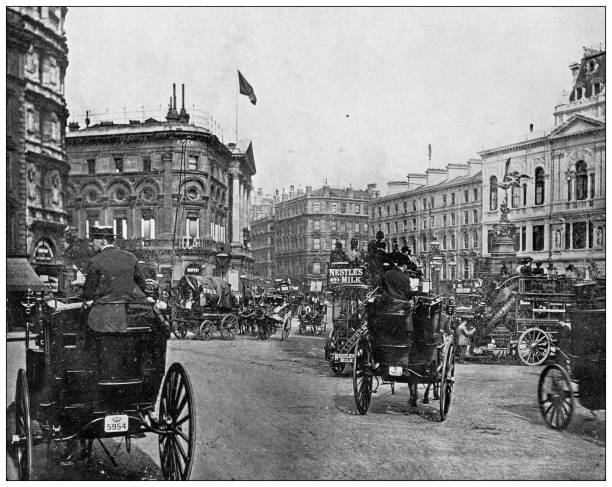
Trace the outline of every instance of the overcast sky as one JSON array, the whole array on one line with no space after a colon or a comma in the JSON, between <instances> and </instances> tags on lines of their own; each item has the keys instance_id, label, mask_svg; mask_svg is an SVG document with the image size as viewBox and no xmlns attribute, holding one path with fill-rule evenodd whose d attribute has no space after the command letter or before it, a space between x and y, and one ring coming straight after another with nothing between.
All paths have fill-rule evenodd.
<instances>
[{"instance_id":1,"label":"overcast sky","mask_svg":"<svg viewBox=\"0 0 612 487\"><path fill-rule=\"evenodd\" d=\"M252 106L245 95L238 98L238 138L252 140L257 171L253 184L269 192L295 185L319 187L327 180L333 186L361 188L373 181L384 187L389 180L403 180L408 172L420 172L427 168L427 144L432 143L432 168L476 157L480 149L513 142L526 135L532 122L536 131L552 127L554 105L561 103L563 91L572 89L569 65L580 60L584 47L605 42L605 20L603 7L487 8L226 8L105 8L69 7L65 28L70 52L65 91L71 119L84 124L85 109L122 122L124 106L130 118L136 118L143 105L147 116L164 116L173 81L177 83L180 106L180 84L185 82L188 111L195 115L209 114L221 125L225 144L235 140L237 67L255 89L258 105Z\"/></svg>"}]
</instances>

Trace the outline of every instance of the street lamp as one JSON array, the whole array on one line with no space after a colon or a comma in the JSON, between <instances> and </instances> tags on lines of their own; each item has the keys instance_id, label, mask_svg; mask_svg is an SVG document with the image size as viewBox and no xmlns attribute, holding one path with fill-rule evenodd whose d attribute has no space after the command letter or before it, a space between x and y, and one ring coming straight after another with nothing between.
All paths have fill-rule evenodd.
<instances>
[{"instance_id":1,"label":"street lamp","mask_svg":"<svg viewBox=\"0 0 612 487\"><path fill-rule=\"evenodd\" d=\"M231 256L226 253L222 252L215 256L217 264L220 269L221 277L224 277L225 272L225 268L229 265L231 258Z\"/></svg>"},{"instance_id":2,"label":"street lamp","mask_svg":"<svg viewBox=\"0 0 612 487\"><path fill-rule=\"evenodd\" d=\"M440 253L440 243L437 239L435 233L430 243L430 247L432 256L430 261L430 265L432 270L432 276L434 283L434 291L437 295L439 291L439 275L442 264L444 259Z\"/></svg>"}]
</instances>

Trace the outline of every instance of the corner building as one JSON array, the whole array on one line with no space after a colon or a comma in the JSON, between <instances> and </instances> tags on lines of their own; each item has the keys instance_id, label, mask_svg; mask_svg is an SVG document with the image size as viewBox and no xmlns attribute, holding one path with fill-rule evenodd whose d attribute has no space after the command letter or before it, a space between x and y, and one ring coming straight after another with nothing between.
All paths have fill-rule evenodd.
<instances>
[{"instance_id":1,"label":"corner building","mask_svg":"<svg viewBox=\"0 0 612 487\"><path fill-rule=\"evenodd\" d=\"M516 171L529 177L522 180L522 186L509 189L507 195L510 221L517 226L514 236L517 256L531 256L536 261L542 261L562 272L570 264L574 265L580 277L587 278L605 274L605 236L606 232L605 193L606 178L605 167L605 50L585 48L581 61L570 66L573 84L567 103L556 106L554 112L555 128L543 135L535 136L532 132L526 140L480 152L483 162L483 236L484 254L489 255L494 236L493 225L500 220L500 207L507 194L496 185L503 179L507 162L511 171Z\"/></svg>"},{"instance_id":2,"label":"corner building","mask_svg":"<svg viewBox=\"0 0 612 487\"><path fill-rule=\"evenodd\" d=\"M177 113L175 100L171 105L165 122L151 119L123 124L104 122L81 129L74 125L67 137L67 147L71 170L68 198L72 222L81 237L87 237L91 227L99 224L113 226L117 239L117 245L134 253L143 263L149 278L162 273L164 280L176 282L185 274L227 277L235 290L239 290L239 275L252 275L252 259L248 241L249 229L248 217L252 175L256 172L251 144L223 144L206 129L189 123L189 116L183 108Z\"/></svg>"}]
</instances>

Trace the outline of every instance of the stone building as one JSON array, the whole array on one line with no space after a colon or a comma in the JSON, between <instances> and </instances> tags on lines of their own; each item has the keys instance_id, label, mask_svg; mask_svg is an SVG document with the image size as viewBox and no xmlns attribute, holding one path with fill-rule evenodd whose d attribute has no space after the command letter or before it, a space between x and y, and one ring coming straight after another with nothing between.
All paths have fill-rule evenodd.
<instances>
[{"instance_id":1,"label":"stone building","mask_svg":"<svg viewBox=\"0 0 612 487\"><path fill-rule=\"evenodd\" d=\"M184 107L184 86L182 107L178 112L174 92L165 121L150 119L120 124L103 122L80 129L75 123L67 136L67 150L70 163L70 178L68 190L69 209L72 223L83 237L88 236L89 229L97 224L113 226L119 245L135 253L145 264L146 271L152 278L161 273L165 280L175 282L185 274L226 276L235 289L239 289L239 275L252 273L252 259L248 241L251 180L256 171L251 143L225 145L206 129L189 123L189 116Z\"/></svg>"},{"instance_id":2,"label":"stone building","mask_svg":"<svg viewBox=\"0 0 612 487\"><path fill-rule=\"evenodd\" d=\"M7 23L7 53L6 202L7 221L6 232L6 248L8 256L22 256L18 267L10 266L17 272L32 275L32 267L43 281L57 282L63 266L64 230L67 222L66 201L66 188L69 170L65 150L65 136L68 113L64 96L64 80L68 63L68 50L64 28L66 7L6 7ZM24 258L31 264L31 269Z\"/></svg>"},{"instance_id":3,"label":"stone building","mask_svg":"<svg viewBox=\"0 0 612 487\"><path fill-rule=\"evenodd\" d=\"M262 188L259 188L252 198L250 221L251 219L251 245L254 263L254 270L253 274L259 278L271 282L274 278L275 259L274 232L274 210L275 198L271 195L264 194Z\"/></svg>"},{"instance_id":4,"label":"stone building","mask_svg":"<svg viewBox=\"0 0 612 487\"><path fill-rule=\"evenodd\" d=\"M375 190L375 185L369 185L367 190L357 190L350 188L333 188L326 186L314 191L309 185L305 191L291 187L289 193L283 193L275 204L274 213L275 278L290 278L293 284L309 287L311 282L324 283L330 254L337 241L341 242L344 249L350 248L350 241L353 237L358 240L358 248L366 249L368 234L368 216L370 201Z\"/></svg>"},{"instance_id":5,"label":"stone building","mask_svg":"<svg viewBox=\"0 0 612 487\"><path fill-rule=\"evenodd\" d=\"M370 215L371 220L370 235L373 239L378 229L384 232L388 250L391 251L393 241L397 241L399 248L407 246L420 262L426 280L431 278L432 248L431 241L438 242L441 259L439 279L443 282L458 279L470 279L474 277L474 268L481 253L480 241L481 237L481 189L482 181L480 160L473 159L464 164L448 164L446 168L430 168L424 173L410 173L405 181L396 181L388 183L388 194L372 200Z\"/></svg>"},{"instance_id":6,"label":"stone building","mask_svg":"<svg viewBox=\"0 0 612 487\"><path fill-rule=\"evenodd\" d=\"M555 107L554 114L555 128L537 137L532 131L526 140L482 151L483 169L483 233L484 255L489 255L494 236L493 225L499 222L502 203L506 200L509 210L508 219L517 227L514 236L517 256L531 256L534 260L546 262L545 267L553 266L562 273L569 264L573 264L581 277L594 277L597 273L596 267L602 274L605 269L605 50L586 48L581 62L570 65L572 76L572 90L566 102ZM505 180L506 166L508 171L527 176L521 179L521 185L504 190L497 185Z\"/></svg>"}]
</instances>

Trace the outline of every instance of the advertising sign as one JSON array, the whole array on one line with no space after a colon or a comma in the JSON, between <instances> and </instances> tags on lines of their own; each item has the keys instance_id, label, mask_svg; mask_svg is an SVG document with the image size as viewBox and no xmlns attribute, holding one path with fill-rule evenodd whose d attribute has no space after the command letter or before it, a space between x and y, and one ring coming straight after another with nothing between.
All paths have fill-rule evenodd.
<instances>
[{"instance_id":1,"label":"advertising sign","mask_svg":"<svg viewBox=\"0 0 612 487\"><path fill-rule=\"evenodd\" d=\"M364 268L362 267L351 267L341 266L335 267L330 266L327 270L327 275L328 285L331 287L342 284L363 284Z\"/></svg>"}]
</instances>

